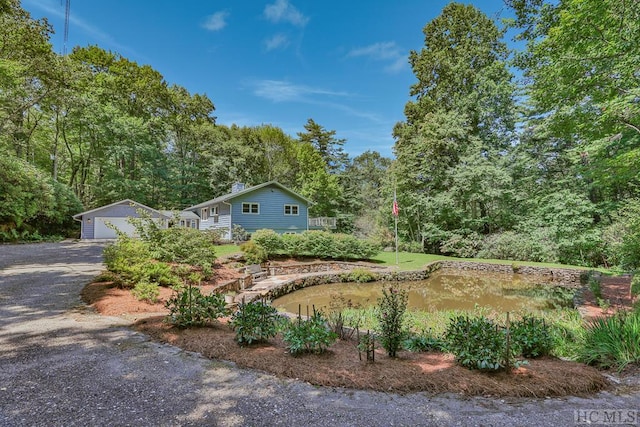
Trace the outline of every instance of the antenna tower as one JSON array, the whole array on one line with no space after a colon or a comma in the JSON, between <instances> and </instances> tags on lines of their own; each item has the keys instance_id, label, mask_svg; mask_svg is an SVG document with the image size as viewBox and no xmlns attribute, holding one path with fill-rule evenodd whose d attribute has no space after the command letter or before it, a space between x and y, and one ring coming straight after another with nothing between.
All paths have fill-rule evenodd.
<instances>
[{"instance_id":1,"label":"antenna tower","mask_svg":"<svg viewBox=\"0 0 640 427\"><path fill-rule=\"evenodd\" d=\"M66 55L67 51L67 47L69 28L70 6L70 0L64 0L66 1L65 8L65 17L64 36L63 51L63 55Z\"/></svg>"}]
</instances>

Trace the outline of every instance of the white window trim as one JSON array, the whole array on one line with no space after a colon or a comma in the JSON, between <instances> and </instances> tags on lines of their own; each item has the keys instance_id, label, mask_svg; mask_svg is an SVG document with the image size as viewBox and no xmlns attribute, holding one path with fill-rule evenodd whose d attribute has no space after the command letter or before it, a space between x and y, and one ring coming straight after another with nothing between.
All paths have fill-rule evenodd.
<instances>
[{"instance_id":1,"label":"white window trim","mask_svg":"<svg viewBox=\"0 0 640 427\"><path fill-rule=\"evenodd\" d=\"M219 208L216 204L216 206L211 206L210 208L210 212L209 216L215 216L219 215Z\"/></svg>"},{"instance_id":2,"label":"white window trim","mask_svg":"<svg viewBox=\"0 0 640 427\"><path fill-rule=\"evenodd\" d=\"M299 205L295 204L285 204L284 207L284 215L289 216L299 216L300 208L299 210ZM287 208L289 208L290 212L291 213L287 213ZM295 213L292 212L295 210Z\"/></svg>"},{"instance_id":3,"label":"white window trim","mask_svg":"<svg viewBox=\"0 0 640 427\"><path fill-rule=\"evenodd\" d=\"M259 215L260 213L260 204L255 202L242 202L242 214L253 215ZM257 206L257 212L252 212L252 208L253 206ZM245 205L249 206L248 212L245 212Z\"/></svg>"},{"instance_id":4,"label":"white window trim","mask_svg":"<svg viewBox=\"0 0 640 427\"><path fill-rule=\"evenodd\" d=\"M203 208L201 208L201 220L203 221L207 221L209 217L209 208L207 207Z\"/></svg>"}]
</instances>

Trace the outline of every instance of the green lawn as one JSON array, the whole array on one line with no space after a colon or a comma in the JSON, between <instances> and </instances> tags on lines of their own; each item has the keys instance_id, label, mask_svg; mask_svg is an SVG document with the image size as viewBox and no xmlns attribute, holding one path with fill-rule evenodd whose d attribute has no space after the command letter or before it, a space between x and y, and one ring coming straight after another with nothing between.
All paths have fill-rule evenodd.
<instances>
[{"instance_id":1,"label":"green lawn","mask_svg":"<svg viewBox=\"0 0 640 427\"><path fill-rule=\"evenodd\" d=\"M448 260L510 265L515 264L522 266L535 266L553 268L588 269L587 267L567 265L552 263L546 263L519 261L490 259L464 258L447 257L447 256L420 253L398 252L398 262L396 265L396 256L395 252L381 252L369 260L382 266L392 267L396 267L400 270L418 270L423 268L428 264L438 260ZM234 244L218 245L216 251L217 256L221 257L241 252L240 247ZM596 269L605 273L609 272L605 269Z\"/></svg>"},{"instance_id":2,"label":"green lawn","mask_svg":"<svg viewBox=\"0 0 640 427\"><path fill-rule=\"evenodd\" d=\"M370 261L372 261L381 265L391 267L397 266L399 270L417 270L432 262L439 260L447 260L473 262L478 262L494 264L504 264L509 265L516 264L520 266L534 266L552 268L589 269L586 267L549 263L544 263L506 260L488 259L464 258L447 257L445 256L418 253L398 252L398 263L396 263L396 256L395 252L381 252Z\"/></svg>"},{"instance_id":3,"label":"green lawn","mask_svg":"<svg viewBox=\"0 0 640 427\"><path fill-rule=\"evenodd\" d=\"M221 257L238 253L242 253L239 246L234 244L224 244L226 245L222 245L216 246L216 256Z\"/></svg>"}]
</instances>

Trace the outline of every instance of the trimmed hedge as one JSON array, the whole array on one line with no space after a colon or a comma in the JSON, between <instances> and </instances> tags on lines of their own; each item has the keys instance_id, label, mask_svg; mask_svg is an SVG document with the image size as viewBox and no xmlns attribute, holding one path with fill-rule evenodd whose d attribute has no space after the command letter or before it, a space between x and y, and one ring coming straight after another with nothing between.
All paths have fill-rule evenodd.
<instances>
[{"instance_id":1,"label":"trimmed hedge","mask_svg":"<svg viewBox=\"0 0 640 427\"><path fill-rule=\"evenodd\" d=\"M261 229L253 233L251 240L266 251L268 257L279 256L306 256L324 259L368 259L378 253L378 249L370 243L346 234L337 234L324 231L306 231L302 233L281 235L270 229Z\"/></svg>"}]
</instances>

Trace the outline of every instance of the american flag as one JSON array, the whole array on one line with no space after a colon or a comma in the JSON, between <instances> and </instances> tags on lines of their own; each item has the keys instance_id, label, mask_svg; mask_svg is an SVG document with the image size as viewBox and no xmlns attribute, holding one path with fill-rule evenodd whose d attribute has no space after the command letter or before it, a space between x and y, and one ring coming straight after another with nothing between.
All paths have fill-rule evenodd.
<instances>
[{"instance_id":1,"label":"american flag","mask_svg":"<svg viewBox=\"0 0 640 427\"><path fill-rule=\"evenodd\" d=\"M394 195L394 198L392 208L392 212L394 216L398 217L399 213L399 209L398 205L397 200Z\"/></svg>"}]
</instances>

